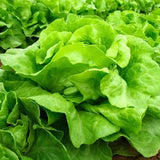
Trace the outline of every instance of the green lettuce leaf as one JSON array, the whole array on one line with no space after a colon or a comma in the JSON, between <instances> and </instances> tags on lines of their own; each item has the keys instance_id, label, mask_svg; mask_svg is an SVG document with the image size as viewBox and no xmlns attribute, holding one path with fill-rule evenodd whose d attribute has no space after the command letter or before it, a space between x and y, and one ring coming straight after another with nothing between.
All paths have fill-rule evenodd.
<instances>
[{"instance_id":1,"label":"green lettuce leaf","mask_svg":"<svg viewBox=\"0 0 160 160\"><path fill-rule=\"evenodd\" d=\"M146 116L143 121L142 126L142 127L141 131L137 134L132 134L129 136L129 140L130 142L134 147L139 152L145 157L151 157L152 155L156 155L159 149L160 149L160 146L159 141L160 143L159 137L160 139L159 132L159 123L160 119L151 117L152 116ZM150 147L151 146L153 147Z\"/></svg>"},{"instance_id":2,"label":"green lettuce leaf","mask_svg":"<svg viewBox=\"0 0 160 160\"><path fill-rule=\"evenodd\" d=\"M70 160L69 154L67 152L65 148L56 138L56 137L49 132L44 130L44 129L37 127L35 130L35 139L34 143L27 154L27 156L28 156L34 159L41 160L48 158L46 159L50 160L55 159L59 160L63 159Z\"/></svg>"}]
</instances>

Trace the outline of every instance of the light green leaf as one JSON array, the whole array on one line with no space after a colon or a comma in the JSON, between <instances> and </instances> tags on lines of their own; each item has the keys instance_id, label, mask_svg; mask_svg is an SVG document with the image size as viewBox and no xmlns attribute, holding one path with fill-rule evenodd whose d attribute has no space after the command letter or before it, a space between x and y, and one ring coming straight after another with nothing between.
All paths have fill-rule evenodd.
<instances>
[{"instance_id":1,"label":"light green leaf","mask_svg":"<svg viewBox=\"0 0 160 160\"><path fill-rule=\"evenodd\" d=\"M114 72L111 72L105 76L104 77L101 81L100 84L100 88L102 93L108 97L109 101L111 104L120 108L128 107L127 106L127 85L125 81L125 80L122 79L118 74Z\"/></svg>"},{"instance_id":2,"label":"light green leaf","mask_svg":"<svg viewBox=\"0 0 160 160\"><path fill-rule=\"evenodd\" d=\"M140 131L142 123L142 118L143 118L146 111L147 105L141 103L141 105L129 107L124 108L120 108L113 106L108 103L104 103L97 105L93 105L85 103L81 105L83 106L82 107L89 112L97 113L101 114L105 117L113 124L120 127L123 131L125 133L128 135L129 135L132 133L137 133ZM139 94L137 97L139 96L141 98L142 95ZM145 103L147 103L146 100Z\"/></svg>"},{"instance_id":3,"label":"light green leaf","mask_svg":"<svg viewBox=\"0 0 160 160\"><path fill-rule=\"evenodd\" d=\"M100 95L101 97L100 86L100 82L103 77L109 72L107 68L100 69L96 69L96 68L94 69L90 69L78 74L73 75L69 77L70 81L74 84L75 84L75 85L84 97L84 99L91 99L95 100L99 98Z\"/></svg>"},{"instance_id":4,"label":"light green leaf","mask_svg":"<svg viewBox=\"0 0 160 160\"><path fill-rule=\"evenodd\" d=\"M160 123L160 119L151 117L152 116L146 116L143 121L142 125L142 129L141 130L138 134L134 134L134 133L129 136L129 140L130 142L137 151L141 153L144 157L151 157L157 154L160 148L160 131L159 133L160 128L159 123Z\"/></svg>"},{"instance_id":5,"label":"light green leaf","mask_svg":"<svg viewBox=\"0 0 160 160\"><path fill-rule=\"evenodd\" d=\"M67 57L72 64L81 63L87 64L93 67L96 66L103 68L103 67L107 67L112 63L113 63L110 59L106 57L104 53L98 48L92 45L85 45L81 42L70 45L67 45L61 48L56 54L53 58L52 61L53 62L63 57Z\"/></svg>"},{"instance_id":6,"label":"light green leaf","mask_svg":"<svg viewBox=\"0 0 160 160\"><path fill-rule=\"evenodd\" d=\"M156 118L160 118L160 96L154 96L156 97L151 97L149 100L148 114L149 114L154 117Z\"/></svg>"},{"instance_id":7,"label":"light green leaf","mask_svg":"<svg viewBox=\"0 0 160 160\"><path fill-rule=\"evenodd\" d=\"M129 62L130 58L130 49L127 45L127 38L125 36L119 35L115 38L115 40L111 46L106 52L106 54L107 56L112 58L119 66L123 68L127 66Z\"/></svg>"}]
</instances>

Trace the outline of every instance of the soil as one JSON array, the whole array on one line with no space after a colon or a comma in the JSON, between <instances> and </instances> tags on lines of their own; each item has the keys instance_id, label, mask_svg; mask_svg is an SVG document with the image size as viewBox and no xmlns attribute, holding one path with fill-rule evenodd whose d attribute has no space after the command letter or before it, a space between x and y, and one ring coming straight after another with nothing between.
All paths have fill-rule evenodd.
<instances>
[{"instance_id":1,"label":"soil","mask_svg":"<svg viewBox=\"0 0 160 160\"><path fill-rule=\"evenodd\" d=\"M130 157L115 155L113 158L113 160L160 160L160 150L159 152L156 156L149 158L144 158L143 156L139 155L135 157Z\"/></svg>"}]
</instances>

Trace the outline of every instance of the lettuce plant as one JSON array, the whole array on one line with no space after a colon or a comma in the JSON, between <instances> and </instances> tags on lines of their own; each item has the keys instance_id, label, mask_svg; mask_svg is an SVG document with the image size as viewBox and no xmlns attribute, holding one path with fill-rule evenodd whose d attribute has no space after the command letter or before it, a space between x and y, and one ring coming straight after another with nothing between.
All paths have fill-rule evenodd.
<instances>
[{"instance_id":1,"label":"lettuce plant","mask_svg":"<svg viewBox=\"0 0 160 160\"><path fill-rule=\"evenodd\" d=\"M114 154L133 156L129 149L130 145L145 157L155 156L160 148L160 104L160 63L159 56L160 52L159 37L159 29L160 23L159 9L154 10L149 14L143 14L132 11L116 11L106 16L97 16L99 12L87 12L81 9L91 3L93 7L96 3L99 8L105 7L106 1L97 1L82 3L81 1L69 4L70 1L57 1L54 3L49 0L36 2L26 1L26 5L31 5L31 10L38 5L42 7L45 14L40 11L34 13L31 22L36 15L41 18L35 18L37 21L31 25L33 30L28 29L29 25L28 20L22 13L27 12L28 16L33 15L27 9L22 10L20 1L3 1L4 15L10 8L5 8L5 4L11 3L10 16L16 17L15 22L6 19L6 23L0 23L7 31L6 27L15 28L10 23L17 24L17 31L19 24L23 27L17 32L22 34L23 40L18 38L19 45L16 38L10 37L13 41L12 46L4 40L2 48L8 49L4 54L0 54L0 59L3 65L0 70L0 158L7 160L63 160L86 160L90 159L97 160L111 160ZM20 46L25 42L26 35L31 36L37 35L38 41L25 48L10 48ZM39 22L44 18L48 18L48 13L54 13L53 22L45 21L43 25ZM127 9L127 1L118 7ZM155 1L151 1L150 6L159 5ZM125 139L126 143L118 143ZM104 8L102 9L109 13L108 9ZM20 14L14 15L15 10ZM136 0L133 4L140 4ZM143 9L147 3L144 2ZM37 27L43 29L38 31ZM118 5L123 2L117 2ZM5 30L3 34L6 36Z\"/></svg>"},{"instance_id":2,"label":"lettuce plant","mask_svg":"<svg viewBox=\"0 0 160 160\"><path fill-rule=\"evenodd\" d=\"M78 0L80 1L74 0L45 0L47 1L41 0L1 0L0 5L0 10L1 14L0 17L0 53L5 52L8 48L12 48L16 47L25 48L30 45L37 41L39 37L41 31L47 27L52 21L58 18L66 18L69 13L73 13L79 15L97 15L105 19L109 13L118 10L127 10L129 9L138 12L150 13L154 9L160 6L159 2L156 0L135 0L137 1L132 0L130 1L126 0L122 1L118 0Z\"/></svg>"}]
</instances>

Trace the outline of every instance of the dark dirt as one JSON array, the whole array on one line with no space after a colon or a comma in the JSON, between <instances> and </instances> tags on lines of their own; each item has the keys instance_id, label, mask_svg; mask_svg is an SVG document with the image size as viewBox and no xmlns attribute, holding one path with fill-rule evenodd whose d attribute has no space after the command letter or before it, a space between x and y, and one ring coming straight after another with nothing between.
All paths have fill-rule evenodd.
<instances>
[{"instance_id":1,"label":"dark dirt","mask_svg":"<svg viewBox=\"0 0 160 160\"><path fill-rule=\"evenodd\" d=\"M113 158L113 160L160 160L160 150L159 152L156 156L149 158L145 158L140 155L139 155L135 157L130 157L115 155Z\"/></svg>"}]
</instances>

